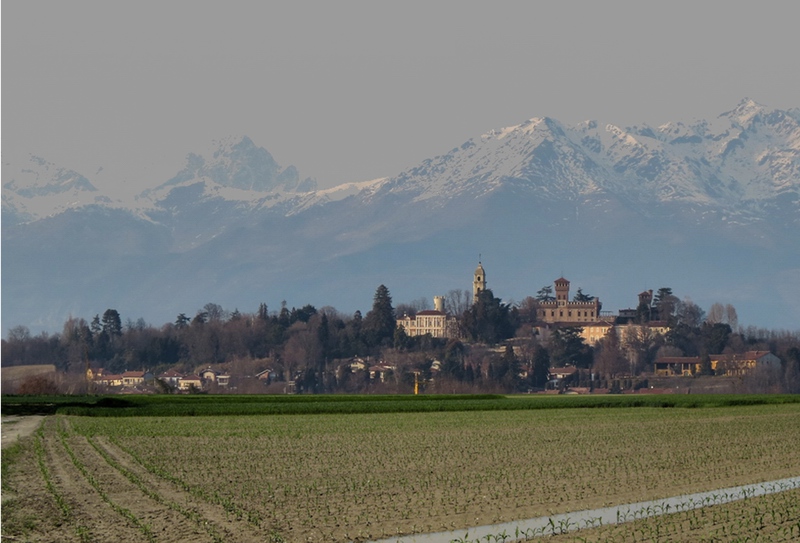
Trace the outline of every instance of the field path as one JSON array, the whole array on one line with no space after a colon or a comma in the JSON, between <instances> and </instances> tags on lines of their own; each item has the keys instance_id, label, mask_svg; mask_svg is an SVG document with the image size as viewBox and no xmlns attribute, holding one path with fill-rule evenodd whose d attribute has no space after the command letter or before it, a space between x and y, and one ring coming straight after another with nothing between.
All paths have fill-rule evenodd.
<instances>
[{"instance_id":1,"label":"field path","mask_svg":"<svg viewBox=\"0 0 800 543\"><path fill-rule=\"evenodd\" d=\"M3 416L1 425L2 431L2 436L1 440L3 449L14 444L19 439L33 434L33 433L45 417L41 415L21 416L11 415L13 416Z\"/></svg>"}]
</instances>

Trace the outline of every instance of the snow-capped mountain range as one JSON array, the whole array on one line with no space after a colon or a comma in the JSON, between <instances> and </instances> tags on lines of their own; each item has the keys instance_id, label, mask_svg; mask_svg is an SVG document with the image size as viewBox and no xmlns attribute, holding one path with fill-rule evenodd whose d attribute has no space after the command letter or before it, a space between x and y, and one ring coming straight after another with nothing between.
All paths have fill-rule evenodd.
<instances>
[{"instance_id":1,"label":"snow-capped mountain range","mask_svg":"<svg viewBox=\"0 0 800 543\"><path fill-rule=\"evenodd\" d=\"M753 305L753 323L800 329L800 110L775 110L747 99L711 120L623 128L590 120L573 126L545 117L485 133L397 175L317 191L315 180L301 178L295 166L281 167L269 153L246 137L219 141L210 156L188 155L185 168L160 185L126 201L100 193L87 174L68 171L33 155L25 165L4 164L2 199L3 245L3 326L57 327L69 313L89 317L111 306L130 316L165 321L179 313L189 313L209 301L250 310L261 301L341 305L343 310L366 309L375 286L394 283L398 302L469 286L469 272L479 252L496 260L483 259L490 277L494 263L497 295L520 299L562 274L582 281L584 289L621 298L617 305L634 304L637 291L665 286L696 299ZM770 305L755 274L767 272L782 294ZM45 263L55 261L65 264L57 270ZM688 265L697 279L686 276Z\"/></svg>"}]
</instances>

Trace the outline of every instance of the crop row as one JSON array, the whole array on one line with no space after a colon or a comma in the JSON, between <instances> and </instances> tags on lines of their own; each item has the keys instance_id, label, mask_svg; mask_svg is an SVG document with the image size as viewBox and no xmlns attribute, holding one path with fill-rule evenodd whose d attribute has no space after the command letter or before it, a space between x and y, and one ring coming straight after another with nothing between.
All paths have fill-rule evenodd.
<instances>
[{"instance_id":1,"label":"crop row","mask_svg":"<svg viewBox=\"0 0 800 543\"><path fill-rule=\"evenodd\" d=\"M800 443L799 404L701 409L591 409L382 414L262 417L129 418L122 424L115 418L69 418L75 431L87 437L106 436L153 474L172 481L198 496L220 503L261 530L277 531L289 540L338 541L453 529L646 500L797 475L796 452Z\"/></svg>"}]
</instances>

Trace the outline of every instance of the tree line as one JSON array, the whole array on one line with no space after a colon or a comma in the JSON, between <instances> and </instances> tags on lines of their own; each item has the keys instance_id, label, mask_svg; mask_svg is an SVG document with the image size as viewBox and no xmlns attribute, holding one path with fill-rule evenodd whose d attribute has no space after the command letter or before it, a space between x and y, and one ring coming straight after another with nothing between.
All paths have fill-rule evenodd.
<instances>
[{"instance_id":1,"label":"tree line","mask_svg":"<svg viewBox=\"0 0 800 543\"><path fill-rule=\"evenodd\" d=\"M763 388L800 393L800 333L738 327L734 308L714 304L708 314L688 300L679 300L668 287L659 290L650 306L637 308L635 322L644 323L660 320L670 327L666 335L652 334L645 325L630 337L620 338L613 331L595 345L586 345L578 327L537 328L537 304L552 295L546 288L517 304L504 302L487 289L472 303L469 291L452 291L447 295L448 311L458 319L459 339L408 336L396 323L397 316L428 309L423 299L394 307L389 289L381 284L374 294L371 311L346 315L329 306L319 309L309 304L295 309L284 302L273 312L262 302L254 313L230 312L211 302L191 316L180 312L172 322L154 328L142 319L123 321L118 311L110 308L90 319L70 317L60 333L32 335L25 326L14 327L2 342L2 366L52 364L62 372L78 374L90 367L102 367L109 373L147 369L155 373L171 369L190 374L201 367L226 365L238 372L252 374L269 365L279 380L295 381L300 392L355 392L379 388L389 391L408 392L415 381L430 382L435 374L435 390L446 392L492 391L516 392L545 387L550 367L573 366L584 379L588 375L610 382L651 372L658 356L698 356L750 350L769 350L783 361L779 373L764 377ZM379 385L349 370L346 361L358 358L373 364L380 362L396 368L393 377ZM578 289L577 302L594 299Z\"/></svg>"}]
</instances>

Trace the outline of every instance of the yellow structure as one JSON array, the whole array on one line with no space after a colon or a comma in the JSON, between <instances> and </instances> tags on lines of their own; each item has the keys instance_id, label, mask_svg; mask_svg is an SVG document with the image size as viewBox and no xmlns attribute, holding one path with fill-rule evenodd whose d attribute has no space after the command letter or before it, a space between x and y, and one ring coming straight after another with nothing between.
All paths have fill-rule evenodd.
<instances>
[{"instance_id":1,"label":"yellow structure","mask_svg":"<svg viewBox=\"0 0 800 543\"><path fill-rule=\"evenodd\" d=\"M780 366L780 359L769 351L748 351L743 353L718 354L709 356L711 368L716 375L730 375L739 376L744 375L758 368L776 368ZM689 376L699 373L702 361L700 357L663 357L656 360L655 365L655 374L662 376L674 376L678 375Z\"/></svg>"},{"instance_id":2,"label":"yellow structure","mask_svg":"<svg viewBox=\"0 0 800 543\"><path fill-rule=\"evenodd\" d=\"M569 301L569 294L570 282L562 277L555 280L556 299L552 301L539 301L538 316L538 321L553 324L569 324L578 325L582 323L592 323L600 321L600 312L602 305L598 298L587 302Z\"/></svg>"},{"instance_id":3,"label":"yellow structure","mask_svg":"<svg viewBox=\"0 0 800 543\"><path fill-rule=\"evenodd\" d=\"M607 320L601 320L597 322L581 325L581 336L587 345L596 345L599 341L605 337L612 328L616 331L619 340L621 344L626 344L639 339L649 339L661 335L665 335L670 329L661 321L655 321L651 323L639 324L615 324Z\"/></svg>"},{"instance_id":4,"label":"yellow structure","mask_svg":"<svg viewBox=\"0 0 800 543\"><path fill-rule=\"evenodd\" d=\"M450 338L457 337L458 328L456 318L448 315L445 311L445 298L442 296L434 296L434 310L426 310L418 312L414 315L405 315L396 321L397 326L402 327L407 335L411 337L429 334L433 337L440 338Z\"/></svg>"}]
</instances>

